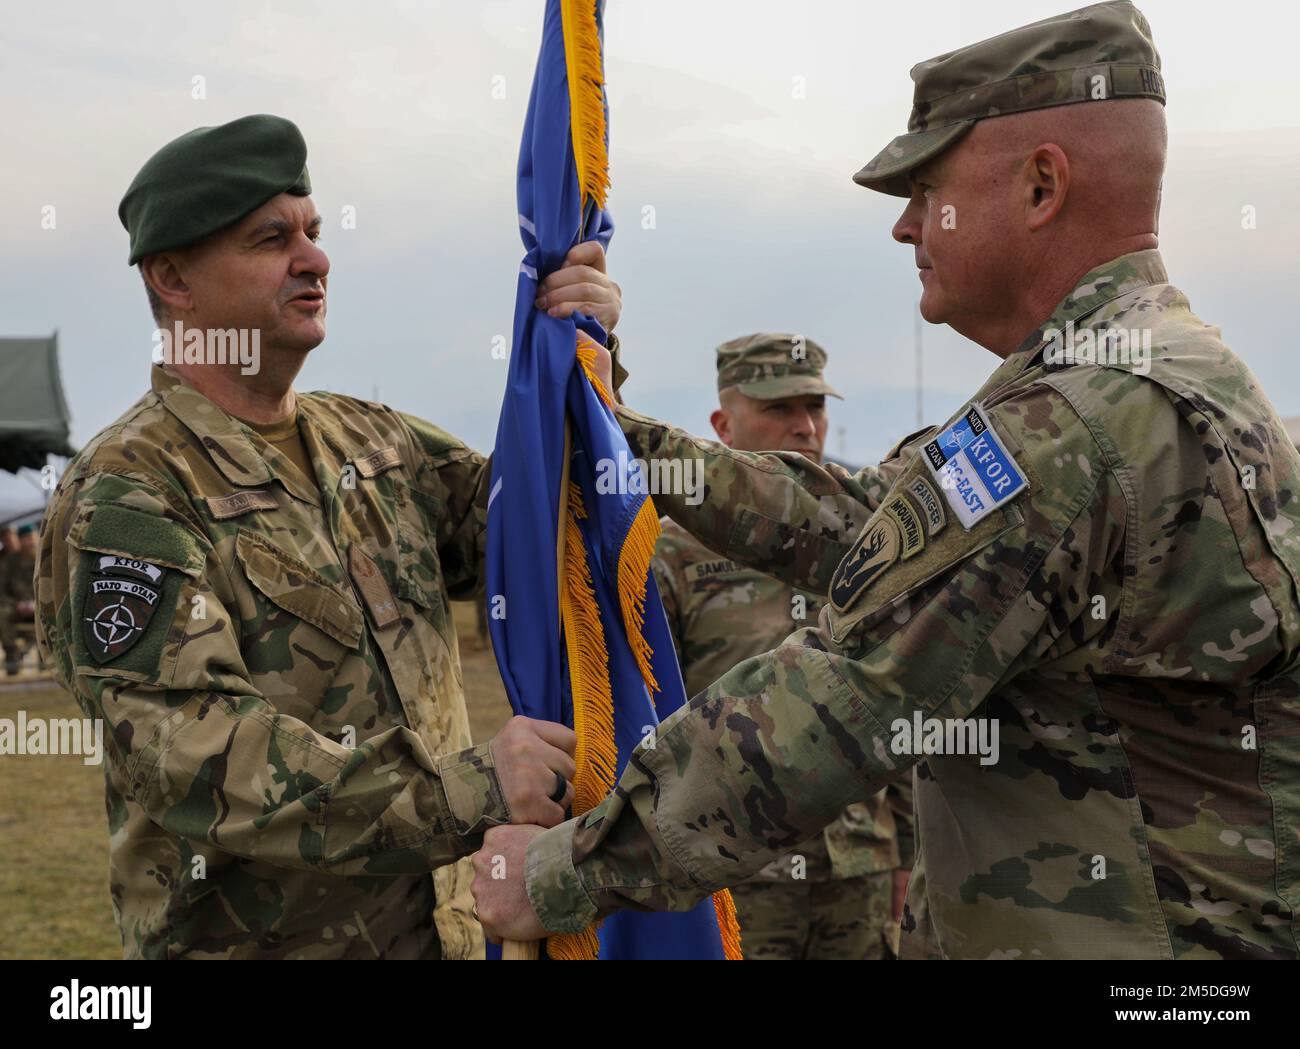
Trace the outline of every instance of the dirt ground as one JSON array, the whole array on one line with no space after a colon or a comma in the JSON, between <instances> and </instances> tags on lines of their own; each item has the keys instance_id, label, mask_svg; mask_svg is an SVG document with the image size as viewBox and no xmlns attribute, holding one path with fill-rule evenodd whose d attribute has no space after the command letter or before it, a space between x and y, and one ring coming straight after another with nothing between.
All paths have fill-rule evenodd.
<instances>
[{"instance_id":1,"label":"dirt ground","mask_svg":"<svg viewBox=\"0 0 1300 1049\"><path fill-rule=\"evenodd\" d=\"M0 958L121 958L121 946L109 899L107 877L108 840L105 815L102 766L85 766L79 756L0 756ZM511 715L490 649L477 641L473 606L459 603L454 608L460 638L464 681L475 743L492 736ZM76 704L56 683L45 681L0 686L0 717L13 719L23 709L29 718L65 718L81 716Z\"/></svg>"}]
</instances>

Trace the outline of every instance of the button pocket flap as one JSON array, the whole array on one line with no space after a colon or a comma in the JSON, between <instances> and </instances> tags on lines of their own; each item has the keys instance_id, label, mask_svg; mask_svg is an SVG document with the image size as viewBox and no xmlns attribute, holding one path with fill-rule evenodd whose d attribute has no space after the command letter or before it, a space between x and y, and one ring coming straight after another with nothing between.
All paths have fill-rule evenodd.
<instances>
[{"instance_id":1,"label":"button pocket flap","mask_svg":"<svg viewBox=\"0 0 1300 1049\"><path fill-rule=\"evenodd\" d=\"M351 594L338 588L314 570L257 535L242 529L237 536L236 553L248 579L265 597L282 609L321 630L349 648L355 649L359 646L364 622L361 610Z\"/></svg>"},{"instance_id":2,"label":"button pocket flap","mask_svg":"<svg viewBox=\"0 0 1300 1049\"><path fill-rule=\"evenodd\" d=\"M70 530L68 540L71 545L81 550L113 555L130 560L178 570L195 579L201 574L209 547L207 543L182 525L162 517L113 503L104 503L85 507Z\"/></svg>"}]
</instances>

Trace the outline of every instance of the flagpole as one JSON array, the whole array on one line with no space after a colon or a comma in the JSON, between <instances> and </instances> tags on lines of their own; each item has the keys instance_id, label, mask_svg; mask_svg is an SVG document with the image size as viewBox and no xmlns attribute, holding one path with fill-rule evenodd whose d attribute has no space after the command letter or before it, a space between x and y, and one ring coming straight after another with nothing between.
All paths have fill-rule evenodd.
<instances>
[{"instance_id":1,"label":"flagpole","mask_svg":"<svg viewBox=\"0 0 1300 1049\"><path fill-rule=\"evenodd\" d=\"M504 940L502 944L502 960L539 960L539 947L540 941L526 941Z\"/></svg>"}]
</instances>

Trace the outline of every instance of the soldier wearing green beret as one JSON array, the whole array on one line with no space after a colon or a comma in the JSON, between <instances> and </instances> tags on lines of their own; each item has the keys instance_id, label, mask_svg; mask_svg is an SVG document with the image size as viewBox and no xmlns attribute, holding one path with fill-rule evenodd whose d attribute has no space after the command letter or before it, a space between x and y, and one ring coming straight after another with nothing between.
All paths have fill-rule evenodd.
<instances>
[{"instance_id":1,"label":"soldier wearing green beret","mask_svg":"<svg viewBox=\"0 0 1300 1049\"><path fill-rule=\"evenodd\" d=\"M620 407L619 418L641 458L703 457L705 500L658 496L658 506L720 556L752 564L828 597L817 625L731 670L663 723L629 761L615 792L598 807L555 828L495 827L476 858L475 897L487 932L518 938L578 929L620 907L681 908L742 879L911 768L919 850L904 919L904 958L1300 958L1300 873L1294 841L1300 782L1300 458L1255 378L1169 280L1156 245L1166 138L1160 65L1147 19L1129 2L1106 2L1043 20L917 64L910 126L855 176L865 187L904 198L893 232L919 270L922 314L992 351L996 370L948 421L902 440L880 464L854 473L787 455L736 452ZM512 873L493 881L493 857Z\"/></svg>"},{"instance_id":2,"label":"soldier wearing green beret","mask_svg":"<svg viewBox=\"0 0 1300 1049\"><path fill-rule=\"evenodd\" d=\"M731 890L742 931L743 954L747 960L796 960L869 959L893 957L895 896L900 907L911 861L910 804L902 789L893 786L865 802L851 804L821 833L809 838ZM800 591L775 578L709 550L682 527L665 518L652 565L677 649L688 696L697 694L732 667L779 644L798 627L816 621L824 595ZM778 450L802 454L815 463L822 463L827 429L826 397L841 397L823 378L827 354L816 342L798 334L758 333L726 342L717 349L718 406L710 418L720 440L730 448L749 451Z\"/></svg>"},{"instance_id":3,"label":"soldier wearing green beret","mask_svg":"<svg viewBox=\"0 0 1300 1049\"><path fill-rule=\"evenodd\" d=\"M328 393L296 393L293 378L324 337L329 260L322 249L302 134L288 119L260 114L190 132L164 146L139 170L118 211L149 294L162 356L145 395L69 464L47 510L36 597L40 643L87 716L104 720L112 898L127 957L435 958L481 954L481 931L471 912L464 863L487 827L515 819L558 823L572 791L574 735L562 725L516 717L490 742L471 745L449 599L471 597L480 588L489 469L485 458L430 423L377 404ZM547 310L560 317L579 307L612 329L620 306L598 245L588 244L540 286ZM609 379L608 352L597 361Z\"/></svg>"}]
</instances>

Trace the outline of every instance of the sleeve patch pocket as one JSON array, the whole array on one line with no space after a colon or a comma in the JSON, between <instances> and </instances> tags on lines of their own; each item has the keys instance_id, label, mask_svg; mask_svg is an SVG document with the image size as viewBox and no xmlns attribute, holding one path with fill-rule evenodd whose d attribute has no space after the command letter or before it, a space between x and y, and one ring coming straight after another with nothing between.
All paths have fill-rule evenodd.
<instances>
[{"instance_id":1,"label":"sleeve patch pocket","mask_svg":"<svg viewBox=\"0 0 1300 1049\"><path fill-rule=\"evenodd\" d=\"M878 511L874 514L835 573L831 584L829 617L832 639L840 644L853 629L880 616L902 596L944 574L1023 521L1023 516L1014 504L996 508L969 530L952 526L938 490L929 477L921 457L917 456L904 472Z\"/></svg>"},{"instance_id":2,"label":"sleeve patch pocket","mask_svg":"<svg viewBox=\"0 0 1300 1049\"><path fill-rule=\"evenodd\" d=\"M186 578L199 576L206 555L201 541L182 526L147 513L111 503L90 507L70 531L69 543L82 552L77 583L73 590L74 644L79 665L113 663L115 668L150 674L160 668L167 631Z\"/></svg>"}]
</instances>

